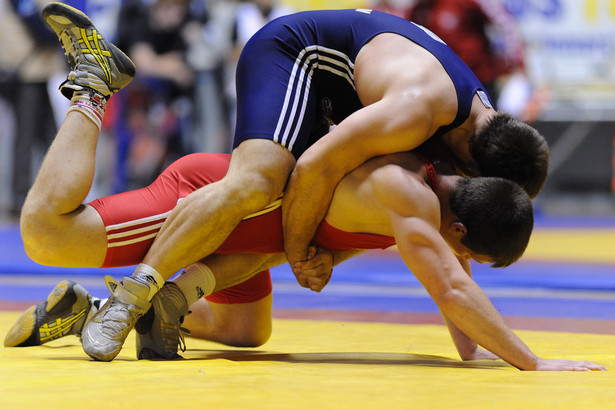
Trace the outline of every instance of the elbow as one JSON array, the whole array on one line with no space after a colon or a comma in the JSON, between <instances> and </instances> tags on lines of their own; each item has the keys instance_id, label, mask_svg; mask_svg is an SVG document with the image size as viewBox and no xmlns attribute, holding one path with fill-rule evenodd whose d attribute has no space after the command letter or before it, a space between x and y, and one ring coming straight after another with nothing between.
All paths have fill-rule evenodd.
<instances>
[{"instance_id":1,"label":"elbow","mask_svg":"<svg viewBox=\"0 0 615 410\"><path fill-rule=\"evenodd\" d=\"M293 173L298 177L302 177L318 172L322 169L326 167L326 163L321 163L316 156L310 155L309 151L305 151L302 155L297 161Z\"/></svg>"},{"instance_id":2,"label":"elbow","mask_svg":"<svg viewBox=\"0 0 615 410\"><path fill-rule=\"evenodd\" d=\"M470 301L463 281L452 281L441 286L434 292L432 292L432 297L442 312L449 312L456 311L459 309L465 309L465 307L469 306Z\"/></svg>"},{"instance_id":3,"label":"elbow","mask_svg":"<svg viewBox=\"0 0 615 410\"><path fill-rule=\"evenodd\" d=\"M326 163L320 163L316 161L302 160L302 156L297 162L290 178L289 185L292 185L292 189L296 186L304 187L312 187L318 184L318 185L322 186L333 177L332 172Z\"/></svg>"},{"instance_id":4,"label":"elbow","mask_svg":"<svg viewBox=\"0 0 615 410\"><path fill-rule=\"evenodd\" d=\"M323 178L329 178L341 172L340 180L345 173L344 170L345 165L342 157L331 157L323 154L316 150L310 150L308 149L300 156L296 163L293 173L303 178L311 176Z\"/></svg>"}]
</instances>

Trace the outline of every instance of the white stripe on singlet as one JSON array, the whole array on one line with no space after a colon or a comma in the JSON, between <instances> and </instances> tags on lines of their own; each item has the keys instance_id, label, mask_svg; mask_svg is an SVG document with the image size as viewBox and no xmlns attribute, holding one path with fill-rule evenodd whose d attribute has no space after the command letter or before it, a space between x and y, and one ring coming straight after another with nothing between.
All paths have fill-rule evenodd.
<instances>
[{"instance_id":1,"label":"white stripe on singlet","mask_svg":"<svg viewBox=\"0 0 615 410\"><path fill-rule=\"evenodd\" d=\"M245 220L250 219L270 212L280 207L282 202L282 194L278 199L271 203L267 206L261 210L256 212L249 215L242 219Z\"/></svg>"},{"instance_id":2,"label":"white stripe on singlet","mask_svg":"<svg viewBox=\"0 0 615 410\"><path fill-rule=\"evenodd\" d=\"M312 45L302 50L297 57L289 81L283 106L275 132L273 140L291 150L296 140L305 112L313 71L317 69L325 70L346 79L354 89L354 64L347 55L336 50L316 45ZM288 121L285 117L290 109L290 113ZM295 118L298 110L299 117Z\"/></svg>"},{"instance_id":3,"label":"white stripe on singlet","mask_svg":"<svg viewBox=\"0 0 615 410\"><path fill-rule=\"evenodd\" d=\"M157 234L171 212L170 211L159 214L108 226L106 227L108 248L125 246L140 242L146 241L157 236ZM280 207L282 200L282 194L279 198L261 210L246 216L243 220L250 219L270 212ZM113 240L130 237L136 235L136 237L120 241L113 242ZM123 232L112 233L119 230ZM180 198L178 202L184 198Z\"/></svg>"},{"instance_id":4,"label":"white stripe on singlet","mask_svg":"<svg viewBox=\"0 0 615 410\"><path fill-rule=\"evenodd\" d=\"M160 228L166 220L171 211L168 211L160 214L112 225L106 227L108 247L117 247L124 246L148 240L156 236ZM139 235L133 238L122 241L111 242L112 240L131 236ZM119 230L125 230L125 231L114 233L112 232ZM133 225L135 228L130 229ZM138 226L146 224L146 226Z\"/></svg>"}]
</instances>

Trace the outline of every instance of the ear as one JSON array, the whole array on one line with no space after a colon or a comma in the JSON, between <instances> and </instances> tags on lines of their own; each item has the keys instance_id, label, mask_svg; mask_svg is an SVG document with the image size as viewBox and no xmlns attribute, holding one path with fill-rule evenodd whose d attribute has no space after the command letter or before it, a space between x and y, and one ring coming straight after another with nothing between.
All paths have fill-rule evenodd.
<instances>
[{"instance_id":1,"label":"ear","mask_svg":"<svg viewBox=\"0 0 615 410\"><path fill-rule=\"evenodd\" d=\"M459 222L453 222L449 227L449 232L455 236L459 236L457 237L462 238L467 234L467 229L463 223Z\"/></svg>"}]
</instances>

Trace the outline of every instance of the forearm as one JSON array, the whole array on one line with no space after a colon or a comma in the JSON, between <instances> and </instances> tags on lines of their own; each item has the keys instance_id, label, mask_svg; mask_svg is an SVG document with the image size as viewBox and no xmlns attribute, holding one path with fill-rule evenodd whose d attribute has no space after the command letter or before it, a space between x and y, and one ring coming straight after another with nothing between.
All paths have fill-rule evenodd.
<instances>
[{"instance_id":1,"label":"forearm","mask_svg":"<svg viewBox=\"0 0 615 410\"><path fill-rule=\"evenodd\" d=\"M472 360L472 355L476 350L478 346L476 343L454 325L453 322L444 315L442 315L457 350L462 360Z\"/></svg>"},{"instance_id":2,"label":"forearm","mask_svg":"<svg viewBox=\"0 0 615 410\"><path fill-rule=\"evenodd\" d=\"M442 316L445 322L458 352L462 360L497 359L500 358L489 351L480 349L476 342L471 339L454 325L452 321L443 314ZM471 277L471 267L469 261L457 256L457 258L460 264L469 277Z\"/></svg>"},{"instance_id":3,"label":"forearm","mask_svg":"<svg viewBox=\"0 0 615 410\"><path fill-rule=\"evenodd\" d=\"M486 296L474 282L469 282L462 287L451 291L443 298L434 298L445 316L462 332L469 338L514 366L523 370L535 370L538 359L515 333L510 330ZM471 345L466 345L462 354L467 354L465 350Z\"/></svg>"},{"instance_id":4,"label":"forearm","mask_svg":"<svg viewBox=\"0 0 615 410\"><path fill-rule=\"evenodd\" d=\"M306 260L309 246L319 225L324 218L337 182L331 183L331 179L327 180L321 177L318 171L306 172L297 169L291 174L282 203L284 246L288 260L292 267L294 263Z\"/></svg>"}]
</instances>

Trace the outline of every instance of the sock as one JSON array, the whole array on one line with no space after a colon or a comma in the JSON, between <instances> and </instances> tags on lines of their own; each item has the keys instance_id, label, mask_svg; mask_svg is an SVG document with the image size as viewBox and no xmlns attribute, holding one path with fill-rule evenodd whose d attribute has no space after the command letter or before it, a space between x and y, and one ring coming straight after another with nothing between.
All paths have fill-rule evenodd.
<instances>
[{"instance_id":1,"label":"sock","mask_svg":"<svg viewBox=\"0 0 615 410\"><path fill-rule=\"evenodd\" d=\"M150 301L158 290L165 284L165 280L155 269L148 265L141 263L137 267L131 278L132 279L144 285L148 286L150 290L148 295L147 300Z\"/></svg>"},{"instance_id":2,"label":"sock","mask_svg":"<svg viewBox=\"0 0 615 410\"><path fill-rule=\"evenodd\" d=\"M99 310L104 304L107 300L109 298L99 298L92 296L91 301L92 301L92 305L94 306L96 310Z\"/></svg>"},{"instance_id":3,"label":"sock","mask_svg":"<svg viewBox=\"0 0 615 410\"><path fill-rule=\"evenodd\" d=\"M173 281L184 294L186 298L188 306L190 306L202 297L210 295L213 291L216 284L216 280L214 274L208 266L202 263L197 263L187 266L184 271L175 279Z\"/></svg>"},{"instance_id":4,"label":"sock","mask_svg":"<svg viewBox=\"0 0 615 410\"><path fill-rule=\"evenodd\" d=\"M78 111L83 114L95 124L100 132L107 101L104 97L98 93L91 90L82 90L74 92L71 100L71 104L67 112Z\"/></svg>"}]
</instances>

